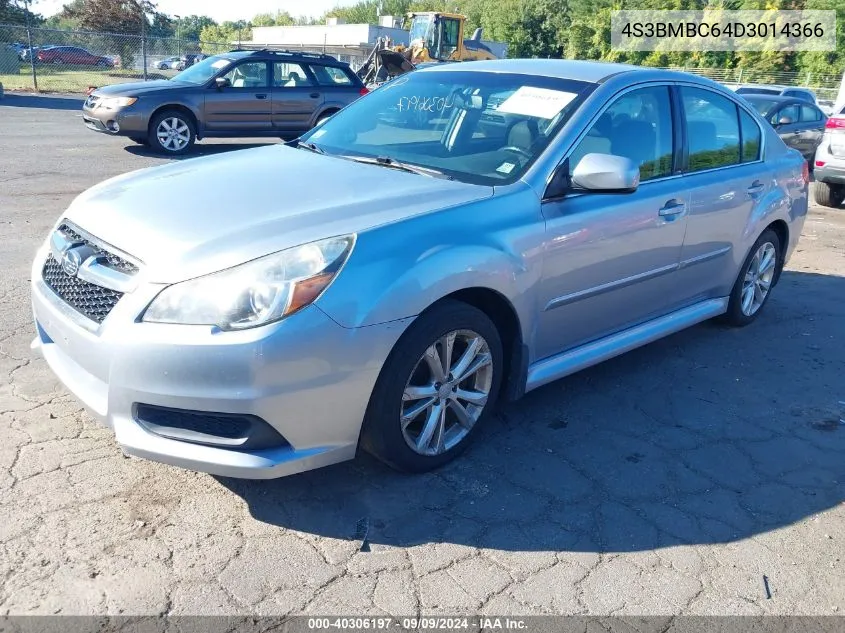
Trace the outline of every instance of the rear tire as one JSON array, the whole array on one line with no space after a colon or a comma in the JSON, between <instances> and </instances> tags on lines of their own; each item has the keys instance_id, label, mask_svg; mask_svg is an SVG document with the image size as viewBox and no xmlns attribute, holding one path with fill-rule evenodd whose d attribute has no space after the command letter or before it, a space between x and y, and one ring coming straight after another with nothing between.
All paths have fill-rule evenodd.
<instances>
[{"instance_id":1,"label":"rear tire","mask_svg":"<svg viewBox=\"0 0 845 633\"><path fill-rule=\"evenodd\" d=\"M196 130L192 119L183 112L178 110L167 110L156 115L150 123L148 138L149 145L156 150L167 155L182 155L188 152L196 141Z\"/></svg>"},{"instance_id":2,"label":"rear tire","mask_svg":"<svg viewBox=\"0 0 845 633\"><path fill-rule=\"evenodd\" d=\"M728 309L724 317L724 322L736 327L743 327L753 322L762 311L770 296L782 261L782 248L778 235L771 229L766 229L754 244L741 268L730 296Z\"/></svg>"},{"instance_id":3,"label":"rear tire","mask_svg":"<svg viewBox=\"0 0 845 633\"><path fill-rule=\"evenodd\" d=\"M404 472L425 472L441 466L457 457L466 448L489 413L495 407L503 371L503 354L500 336L494 324L484 312L462 302L446 300L422 313L397 342L384 365L370 399L361 434L362 448L391 467Z\"/></svg>"},{"instance_id":4,"label":"rear tire","mask_svg":"<svg viewBox=\"0 0 845 633\"><path fill-rule=\"evenodd\" d=\"M837 185L816 181L813 186L813 196L816 203L823 206L831 208L838 208L845 200L845 185Z\"/></svg>"}]
</instances>

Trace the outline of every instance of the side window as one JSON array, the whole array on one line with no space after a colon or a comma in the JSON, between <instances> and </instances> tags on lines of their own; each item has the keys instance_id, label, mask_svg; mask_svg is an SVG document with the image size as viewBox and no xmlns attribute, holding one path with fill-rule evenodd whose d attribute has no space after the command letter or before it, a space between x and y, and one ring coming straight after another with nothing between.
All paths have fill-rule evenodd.
<instances>
[{"instance_id":1,"label":"side window","mask_svg":"<svg viewBox=\"0 0 845 633\"><path fill-rule=\"evenodd\" d=\"M350 77L340 68L315 65L308 66L321 86L348 86L352 84Z\"/></svg>"},{"instance_id":2,"label":"side window","mask_svg":"<svg viewBox=\"0 0 845 633\"><path fill-rule=\"evenodd\" d=\"M760 157L761 143L761 132L760 128L756 122L749 114L740 109L740 120L742 145L741 148L741 163L757 161Z\"/></svg>"},{"instance_id":3,"label":"side window","mask_svg":"<svg viewBox=\"0 0 845 633\"><path fill-rule=\"evenodd\" d=\"M296 63L280 62L274 62L273 67L273 87L277 88L306 87L314 85L308 74L302 65Z\"/></svg>"},{"instance_id":4,"label":"side window","mask_svg":"<svg viewBox=\"0 0 845 633\"><path fill-rule=\"evenodd\" d=\"M821 115L820 111L815 108L811 106L805 106L801 105L800 122L817 122L821 120Z\"/></svg>"},{"instance_id":5,"label":"side window","mask_svg":"<svg viewBox=\"0 0 845 633\"><path fill-rule=\"evenodd\" d=\"M618 98L598 119L570 156L570 171L574 170L580 160L589 153L611 154L629 158L639 166L641 182L672 174L673 140L672 117L668 87L661 86L634 90Z\"/></svg>"},{"instance_id":6,"label":"side window","mask_svg":"<svg viewBox=\"0 0 845 633\"><path fill-rule=\"evenodd\" d=\"M681 87L681 93L689 147L689 171L693 172L738 164L740 160L740 134L737 107L731 100L708 90L686 87Z\"/></svg>"},{"instance_id":7,"label":"side window","mask_svg":"<svg viewBox=\"0 0 845 633\"><path fill-rule=\"evenodd\" d=\"M800 119L800 110L798 105L789 105L777 111L772 117L771 122L774 126L778 124L782 121L786 120L790 123L797 123Z\"/></svg>"},{"instance_id":8,"label":"side window","mask_svg":"<svg viewBox=\"0 0 845 633\"><path fill-rule=\"evenodd\" d=\"M266 88L268 84L267 79L267 70L265 62L248 62L236 66L223 76L228 79L232 88Z\"/></svg>"}]
</instances>

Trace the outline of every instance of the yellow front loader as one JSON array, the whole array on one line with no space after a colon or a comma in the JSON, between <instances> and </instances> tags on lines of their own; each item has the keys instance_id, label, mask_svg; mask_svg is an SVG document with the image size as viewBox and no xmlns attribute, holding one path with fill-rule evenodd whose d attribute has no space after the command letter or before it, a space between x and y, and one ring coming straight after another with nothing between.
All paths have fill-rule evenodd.
<instances>
[{"instance_id":1,"label":"yellow front loader","mask_svg":"<svg viewBox=\"0 0 845 633\"><path fill-rule=\"evenodd\" d=\"M419 64L453 62L496 59L496 55L481 41L482 28L478 28L470 39L464 39L466 17L458 14L435 12L409 13L404 24L409 27L409 45L394 45L386 38L379 39L370 55L358 72L365 84L382 83L388 79L412 70Z\"/></svg>"}]
</instances>

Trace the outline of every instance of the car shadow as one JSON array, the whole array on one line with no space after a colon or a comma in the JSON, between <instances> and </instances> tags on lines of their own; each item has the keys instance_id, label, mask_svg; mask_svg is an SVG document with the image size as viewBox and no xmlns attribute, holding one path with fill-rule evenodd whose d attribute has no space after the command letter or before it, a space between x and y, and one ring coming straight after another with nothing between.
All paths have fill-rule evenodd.
<instances>
[{"instance_id":1,"label":"car shadow","mask_svg":"<svg viewBox=\"0 0 845 633\"><path fill-rule=\"evenodd\" d=\"M21 94L6 92L0 102L0 107L14 107L44 109L57 110L81 110L85 100L83 96L78 97L58 96L27 94Z\"/></svg>"},{"instance_id":2,"label":"car shadow","mask_svg":"<svg viewBox=\"0 0 845 633\"><path fill-rule=\"evenodd\" d=\"M267 146L275 143L264 141L258 141L253 143L245 143L241 142L231 143L214 143L202 142L195 144L191 151L183 155L172 156L166 155L156 151L145 145L133 144L128 145L124 148L126 152L137 156L141 156L151 158L160 158L170 160L185 160L205 156L241 150L250 149Z\"/></svg>"},{"instance_id":3,"label":"car shadow","mask_svg":"<svg viewBox=\"0 0 845 633\"><path fill-rule=\"evenodd\" d=\"M372 544L406 546L427 543L448 543L510 551L631 552L682 544L727 543L790 525L845 501L845 431L839 401L845 400L845 348L840 327L845 318L845 278L786 271L766 310L752 326L733 330L716 322L705 323L536 390L489 419L473 446L458 460L431 474L397 474L364 454L347 463L299 475L265 482L218 478L218 482L245 500L255 520L318 536L359 542L364 551Z\"/></svg>"}]
</instances>

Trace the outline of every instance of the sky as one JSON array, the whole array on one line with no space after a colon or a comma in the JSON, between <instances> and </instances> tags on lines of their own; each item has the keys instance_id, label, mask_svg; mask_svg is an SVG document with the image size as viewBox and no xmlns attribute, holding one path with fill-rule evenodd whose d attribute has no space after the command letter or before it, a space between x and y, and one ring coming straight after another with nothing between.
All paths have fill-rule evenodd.
<instances>
[{"instance_id":1,"label":"sky","mask_svg":"<svg viewBox=\"0 0 845 633\"><path fill-rule=\"evenodd\" d=\"M172 15L207 15L218 22L227 21L247 20L259 13L274 13L278 10L286 11L295 16L303 15L318 16L335 6L353 4L352 0L174 0L154 0L159 11ZM59 12L67 0L35 0L32 10L47 17Z\"/></svg>"}]
</instances>

